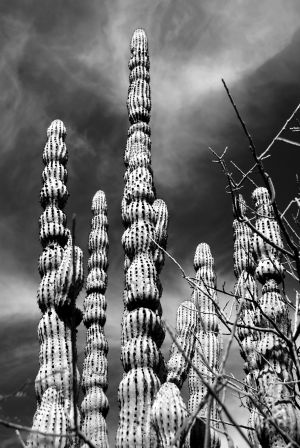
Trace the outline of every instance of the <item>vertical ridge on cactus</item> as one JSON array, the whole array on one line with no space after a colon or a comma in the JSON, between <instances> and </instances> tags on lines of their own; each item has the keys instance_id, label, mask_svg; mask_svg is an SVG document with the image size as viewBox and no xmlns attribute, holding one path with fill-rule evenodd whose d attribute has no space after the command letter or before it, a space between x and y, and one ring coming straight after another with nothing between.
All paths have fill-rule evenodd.
<instances>
[{"instance_id":1,"label":"vertical ridge on cactus","mask_svg":"<svg viewBox=\"0 0 300 448\"><path fill-rule=\"evenodd\" d=\"M162 290L158 277L158 271L162 265L162 256L154 258L155 246L154 242L158 237L165 245L167 221L167 212L164 203L159 202L154 209L155 193L151 165L150 114L151 108L148 42L144 30L138 28L133 34L130 47L131 53L129 64L130 73L129 78L130 83L127 104L130 125L124 159L126 170L124 177L125 185L122 203L122 218L125 229L122 239L125 256L124 268L125 272L124 307L121 342L121 359L125 373L119 387L118 395L120 407L120 414L116 440L116 447L157 447L156 435L151 425L151 407L160 385L158 371L163 359L159 349L164 337L160 314L160 298Z\"/></svg>"},{"instance_id":2,"label":"vertical ridge on cactus","mask_svg":"<svg viewBox=\"0 0 300 448\"><path fill-rule=\"evenodd\" d=\"M214 375L218 370L219 364L221 339L219 334L218 321L214 303L217 303L217 296L215 287L214 261L209 246L205 243L200 243L196 249L194 259L194 267L196 271L196 279L199 287L194 289L191 299L197 310L197 325L195 335L196 340L195 345L195 350L192 362L207 381L212 384L214 379ZM193 414L206 394L206 388L195 371L191 369L188 376L189 391L190 395L188 403L188 413ZM220 446L220 439L216 430L211 430L211 447L216 448ZM218 421L216 405L213 400L211 407L211 417ZM199 417L207 418L207 402L199 413ZM218 427L217 422L214 426Z\"/></svg>"},{"instance_id":3,"label":"vertical ridge on cactus","mask_svg":"<svg viewBox=\"0 0 300 448\"><path fill-rule=\"evenodd\" d=\"M195 333L197 322L197 311L195 305L189 301L184 301L179 307L177 311L176 322L176 342L172 343L170 358L167 364L167 376L166 381L160 388L152 407L152 421L158 436L158 438L162 447L181 446L186 432L179 432L188 415L186 407L180 393L180 390L187 376L190 365L189 360L193 358L194 353ZM174 445L174 439L178 432L181 434Z\"/></svg>"},{"instance_id":4,"label":"vertical ridge on cactus","mask_svg":"<svg viewBox=\"0 0 300 448\"><path fill-rule=\"evenodd\" d=\"M104 326L106 319L106 304L105 293L107 284L108 252L108 241L107 230L108 226L107 215L107 207L105 195L102 191L98 191L93 197L92 206L93 215L89 240L89 249L90 255L88 263L88 273L86 289L87 293L84 303L84 313L83 320L87 330L87 338L85 352L85 357L82 376L82 386L84 394L84 399L81 406L83 417L82 416L81 429L85 436L99 448L108 448L108 442L107 427L105 419L108 411L108 401L105 393L108 384L107 371L107 361L108 343L104 333ZM82 446L87 448L87 443Z\"/></svg>"},{"instance_id":5,"label":"vertical ridge on cactus","mask_svg":"<svg viewBox=\"0 0 300 448\"><path fill-rule=\"evenodd\" d=\"M264 331L260 333L257 348L256 367L257 373L257 381L262 409L266 415L267 419L263 416L258 415L255 424L259 440L263 448L267 447L274 448L284 447L288 444L284 438L274 426L272 421L293 439L296 443L300 442L299 422L300 418L299 411L295 405L294 396L295 392L293 383L292 362L286 341L277 333ZM260 187L254 190L253 195L257 217L255 226L258 231L277 246L276 248L263 239L259 234L254 232L253 241L254 255L257 263L256 276L262 286L262 295L258 302L261 311L256 316L256 326L272 329L272 324L269 319L275 322L280 332L289 338L291 334L287 306L280 293L279 285L284 279L284 269L280 261L282 254L280 250L283 246L282 240L278 223L274 218L274 214L267 188ZM291 382L288 386L285 382Z\"/></svg>"},{"instance_id":6,"label":"vertical ridge on cactus","mask_svg":"<svg viewBox=\"0 0 300 448\"><path fill-rule=\"evenodd\" d=\"M67 151L65 143L66 130L64 124L59 120L55 120L51 124L47 132L48 139L43 152L43 160L45 167L42 177L43 181L41 192L41 204L44 210L40 218L40 238L43 248L39 261L39 271L42 278L38 292L38 303L43 315L39 324L38 334L40 345L40 368L35 383L38 409L35 416L33 426L46 427L47 423L49 405L51 409L51 417L56 427L55 418L68 420L67 427L74 426L74 417L79 415L74 408L73 377L74 357L74 326L80 322L80 312L75 307L75 301L83 282L82 253L80 249L73 245L70 232L66 227L66 217L62 210L68 197L68 193L65 183L67 179L66 163L67 159ZM66 437L59 446L44 441L40 445L38 441L34 446L55 446L66 447L73 446L77 443L74 437L71 445L67 444ZM57 394L59 394L61 405L57 405ZM78 382L79 374L77 368L75 374ZM30 439L27 446L32 446Z\"/></svg>"},{"instance_id":7,"label":"vertical ridge on cactus","mask_svg":"<svg viewBox=\"0 0 300 448\"><path fill-rule=\"evenodd\" d=\"M244 368L246 375L245 382L248 387L247 389L249 393L256 389L256 385L257 371L255 370L256 360L255 362L256 355L257 335L255 331L250 328L246 328L242 326L255 327L255 317L258 313L257 304L258 297L257 286L253 277L255 269L255 263L253 257L253 251L252 244L253 232L245 221L246 219L246 202L240 194L236 205L238 209L237 212L238 217L233 221L234 239L234 270L237 280L235 288L235 294L237 302L237 308L240 312L237 323L241 325L238 329L237 333L240 340L242 348L241 355L245 361ZM257 412L250 398L247 403L250 411L249 427L254 427L255 416ZM249 430L248 434L251 441L255 446L260 446L254 431Z\"/></svg>"}]
</instances>

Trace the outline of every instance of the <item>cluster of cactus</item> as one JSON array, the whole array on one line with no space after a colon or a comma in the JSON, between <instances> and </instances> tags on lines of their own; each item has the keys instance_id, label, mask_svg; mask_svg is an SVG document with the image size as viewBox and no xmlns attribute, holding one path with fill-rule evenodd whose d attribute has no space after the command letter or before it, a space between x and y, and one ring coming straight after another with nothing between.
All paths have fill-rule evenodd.
<instances>
[{"instance_id":1,"label":"cluster of cactus","mask_svg":"<svg viewBox=\"0 0 300 448\"><path fill-rule=\"evenodd\" d=\"M130 124L124 158L126 170L124 194L121 207L125 230L123 236L125 282L121 340L121 359L124 371L118 392L120 411L116 442L117 448L194 447L193 427L201 421L201 439L208 436L209 447L220 447L219 428L220 417L215 398L208 390L216 384L220 369L221 339L218 320L219 309L213 259L209 246L204 242L197 246L194 258L195 277L191 299L182 302L177 311L175 332L169 360L166 364L160 349L165 337L165 327L162 318L160 273L163 267L167 240L168 210L163 200L156 198L151 166L150 114L151 109L148 41L144 31L138 28L132 36L127 107ZM44 210L40 219L40 238L43 250L38 264L42 279L38 293L38 303L43 315L39 325L40 367L36 380L37 410L34 417L33 428L25 446L68 448L95 446L99 448L108 448L108 433L105 419L108 411L108 400L105 394L108 384L107 354L108 342L105 336L108 251L108 226L106 197L101 190L92 199L92 221L89 239L89 255L83 318L86 329L86 347L81 384L84 396L81 406L81 415L77 407L79 375L76 365L76 328L83 317L74 304L83 283L82 252L75 245L63 211L68 195L66 180L67 149L65 143L66 130L61 120L55 120L49 127L43 157L44 165L41 203ZM255 389L258 406L248 399L251 430L248 435L254 447L261 444L263 448L276 448L286 446L284 433L299 443L299 414L296 410L291 359L287 342L281 335L290 338L290 324L286 304L280 294L278 285L282 282L284 273L280 258L280 249L283 245L268 192L264 187L253 192L257 216L255 233L247 225L245 200L240 196L236 204L236 217L234 224L234 270L237 280L235 290L237 305L237 333L245 362L246 390L250 396ZM187 377L190 397L186 406L180 392ZM255 275L262 285L262 297L258 297ZM280 332L274 332L274 323Z\"/></svg>"}]
</instances>

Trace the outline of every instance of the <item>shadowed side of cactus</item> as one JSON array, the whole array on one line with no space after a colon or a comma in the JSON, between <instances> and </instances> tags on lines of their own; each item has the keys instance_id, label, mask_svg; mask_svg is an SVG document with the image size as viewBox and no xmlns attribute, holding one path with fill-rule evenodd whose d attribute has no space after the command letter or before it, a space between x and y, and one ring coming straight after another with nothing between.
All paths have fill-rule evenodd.
<instances>
[{"instance_id":1,"label":"shadowed side of cactus","mask_svg":"<svg viewBox=\"0 0 300 448\"><path fill-rule=\"evenodd\" d=\"M40 218L40 238L43 248L39 261L39 271L42 277L38 293L38 303L43 315L39 324L38 333L40 345L40 367L35 384L38 407L33 426L37 424L42 427L47 425L48 415L44 408L58 409L57 398L53 391L54 388L59 394L61 405L57 418L61 419L61 412L65 413L64 417L67 422L67 427L74 426L74 417L78 418L78 410L74 408L74 380L73 369L76 364L73 359L72 353L76 358L76 353L74 349L75 327L81 320L80 312L75 308L75 301L83 282L82 253L79 248L73 245L70 232L66 227L66 217L62 210L69 194L65 185L67 177L66 165L67 159L67 151L65 143L66 130L63 123L59 120L54 120L47 131L48 140L43 153L43 160L45 167L42 177L41 204L44 210ZM47 445L45 441L41 444L32 441L30 436L26 446L54 446L51 442ZM72 438L72 445L67 445L67 439L63 438L60 447L76 445L76 439ZM79 372L75 369L76 380L79 381ZM49 404L52 398L54 403ZM49 387L52 392L48 394ZM43 399L46 393L47 399Z\"/></svg>"},{"instance_id":2,"label":"shadowed side of cactus","mask_svg":"<svg viewBox=\"0 0 300 448\"><path fill-rule=\"evenodd\" d=\"M194 260L194 267L196 271L196 280L198 285L198 289L195 288L191 299L195 306L197 311L197 325L195 335L196 340L194 354L192 361L202 375L205 380L212 384L219 367L221 343L219 332L218 321L214 303L218 303L215 287L214 261L209 246L205 243L200 243L196 249ZM207 392L206 388L195 370L191 369L188 376L189 391L190 395L188 403L188 410L190 414L194 414ZM217 432L211 429L210 438L212 448L216 448L220 446L220 440ZM212 400L210 417L214 419L214 427L219 427L215 420L218 420L218 416L215 402ZM198 417L207 418L207 410L208 404L206 403L199 413Z\"/></svg>"},{"instance_id":3,"label":"shadowed side of cactus","mask_svg":"<svg viewBox=\"0 0 300 448\"><path fill-rule=\"evenodd\" d=\"M295 405L291 357L286 342L280 335L273 332L259 332L258 338L256 362L257 378L261 408L268 418L258 415L255 423L258 437L263 448L278 448L287 446L287 440L279 432L272 423L273 422L298 444L300 440L300 417L299 412ZM261 187L254 190L253 195L257 217L255 226L258 231L278 247L272 246L258 234L254 232L253 241L254 254L257 263L256 276L262 285L262 294L258 302L261 311L256 316L256 325L265 328L274 328L270 319L275 323L280 332L290 338L291 333L287 305L280 293L279 285L282 281L284 276L284 270L280 261L282 254L280 250L283 246L278 223L274 218L274 212L267 189ZM291 382L288 386L285 382Z\"/></svg>"},{"instance_id":4,"label":"shadowed side of cactus","mask_svg":"<svg viewBox=\"0 0 300 448\"><path fill-rule=\"evenodd\" d=\"M151 108L148 42L145 32L140 28L134 32L131 42L131 57L129 63L130 74L129 79L130 83L127 103L130 125L124 159L126 170L124 177L125 183L124 196L122 202L122 218L125 229L122 239L125 256L124 268L125 272L124 308L121 343L121 359L125 373L119 387L120 415L116 441L116 447L144 447L157 446L156 436L150 425L151 409L152 404L160 385L158 373L163 360L159 349L164 337L160 314L160 298L162 290L158 277L158 270L162 265L162 257L158 256L154 259L155 246L154 242L158 237L165 245L166 233L166 209L160 202L154 210L155 191L153 183L151 164L150 115Z\"/></svg>"},{"instance_id":5,"label":"shadowed side of cactus","mask_svg":"<svg viewBox=\"0 0 300 448\"><path fill-rule=\"evenodd\" d=\"M86 437L96 446L100 448L108 448L108 443L107 428L105 418L108 411L108 401L105 393L108 384L107 371L107 360L108 344L104 332L104 326L106 319L106 304L105 293L107 285L108 251L108 239L107 230L108 226L107 215L107 207L105 195L102 191L98 191L95 195L92 202L92 209L93 215L90 235L89 240L89 249L90 255L88 263L88 274L86 287L87 295L84 301L84 314L83 318L87 331L87 338L85 352L85 357L82 376L82 384L84 395L84 399L81 406L83 417L82 416L81 428ZM84 443L83 447L87 448L89 446Z\"/></svg>"},{"instance_id":6,"label":"shadowed side of cactus","mask_svg":"<svg viewBox=\"0 0 300 448\"><path fill-rule=\"evenodd\" d=\"M235 294L237 302L237 309L239 313L238 323L239 325L237 333L240 340L242 348L241 355L245 361L244 368L246 375L245 381L247 390L250 394L256 389L256 385L257 371L255 370L256 360L257 333L252 329L248 327L255 327L255 317L259 311L257 307L258 294L256 282L253 277L255 269L255 263L253 257L252 239L253 237L252 231L246 222L246 204L242 196L243 195L239 195L237 203L237 218L233 221L234 239L234 270L237 280L235 288ZM250 410L249 427L254 427L255 418L257 411L253 404L252 400L248 399L248 406ZM250 441L256 446L260 446L255 431L248 431Z\"/></svg>"},{"instance_id":7,"label":"shadowed side of cactus","mask_svg":"<svg viewBox=\"0 0 300 448\"><path fill-rule=\"evenodd\" d=\"M180 390L187 376L190 365L190 361L194 356L195 333L197 322L197 311L195 305L189 301L185 301L179 307L177 311L176 326L176 342L172 343L170 358L167 364L167 377L166 381L160 388L152 407L152 421L162 447L177 447L181 445L186 435L183 426L188 416L187 410L181 395Z\"/></svg>"}]
</instances>

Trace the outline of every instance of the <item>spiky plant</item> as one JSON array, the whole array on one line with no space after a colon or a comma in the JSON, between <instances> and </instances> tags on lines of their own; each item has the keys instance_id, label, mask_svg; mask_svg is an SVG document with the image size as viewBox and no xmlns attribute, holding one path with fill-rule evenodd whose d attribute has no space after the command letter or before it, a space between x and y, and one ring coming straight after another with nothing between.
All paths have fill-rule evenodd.
<instances>
[{"instance_id":1,"label":"spiky plant","mask_svg":"<svg viewBox=\"0 0 300 448\"><path fill-rule=\"evenodd\" d=\"M42 278L38 292L38 303L43 315L39 324L38 333L40 345L40 367L35 384L37 399L37 411L34 418L33 428L43 430L52 428L71 429L78 424L78 413L76 405L77 393L73 388L80 377L75 362L76 355L74 339L75 335L75 328L79 323L81 318L80 313L75 306L75 301L83 282L82 254L79 248L73 245L70 232L66 227L66 216L62 210L68 198L68 192L65 184L67 177L66 165L67 159L67 151L65 143L66 130L64 124L59 120L54 120L47 131L48 140L43 153L43 160L45 167L43 174L43 186L41 192L41 204L44 210L40 218L40 238L43 248L43 252L39 260L39 271ZM61 440L56 438L44 440L42 436L33 433L27 442L27 446L42 447L69 447L76 445L76 436L65 437Z\"/></svg>"},{"instance_id":2,"label":"spiky plant","mask_svg":"<svg viewBox=\"0 0 300 448\"><path fill-rule=\"evenodd\" d=\"M180 391L187 376L190 365L190 361L193 357L195 340L195 333L197 322L197 311L195 305L189 301L184 301L179 307L177 311L176 322L176 338L172 345L171 350L170 358L167 364L167 376L166 381L160 388L152 407L152 421L157 433L160 444L163 448L181 446L186 435L183 427L188 416L186 406L182 398Z\"/></svg>"},{"instance_id":3,"label":"spiky plant","mask_svg":"<svg viewBox=\"0 0 300 448\"><path fill-rule=\"evenodd\" d=\"M300 439L299 423L300 419L299 411L295 405L295 392L292 371L292 359L286 339L291 338L290 321L286 302L281 295L279 285L284 279L284 269L281 262L283 244L278 223L274 218L274 213L267 188L260 187L254 190L253 195L257 217L255 226L258 232L254 232L253 241L254 255L257 263L256 276L262 286L262 294L258 301L259 309L255 319L257 327L270 328L270 331L257 332L258 341L256 348L257 352L255 368L257 372L257 382L259 390L259 401L261 413L256 420L256 428L259 440L263 448L282 448L287 446L287 436L291 438L294 442L299 443ZM274 245L270 245L267 241L271 241ZM260 236L262 233L267 240Z\"/></svg>"},{"instance_id":4,"label":"spiky plant","mask_svg":"<svg viewBox=\"0 0 300 448\"><path fill-rule=\"evenodd\" d=\"M151 108L148 42L144 30L138 29L134 32L131 42L131 57L129 63L130 74L129 79L130 83L127 103L130 125L124 159L126 168L124 196L122 202L122 217L125 229L122 240L125 253L125 270L124 313L122 325L121 358L125 373L119 387L120 415L116 441L116 447L143 447L158 446L155 432L151 426L151 406L160 386L158 374L162 363L162 357L159 348L163 341L164 335L160 317L160 305L161 287L158 277L158 271L161 267L162 257L158 255L154 242L157 238L165 245L166 215L165 207L159 204L154 208L155 193L151 167L150 112Z\"/></svg>"},{"instance_id":5,"label":"spiky plant","mask_svg":"<svg viewBox=\"0 0 300 448\"><path fill-rule=\"evenodd\" d=\"M188 378L189 390L190 395L188 403L188 410L190 414L194 414L207 393L207 389L201 378L204 378L208 383L212 384L219 367L220 357L221 342L215 305L218 301L216 290L214 268L214 261L209 246L205 243L200 243L196 249L194 259L194 267L196 271L196 279L198 288L195 288L191 299L197 310L197 325L195 335L196 341L194 355L191 362L196 366L202 377L193 369L190 370ZM211 429L210 438L212 448L217 448L220 444L220 440L217 432ZM213 401L210 407L210 418L214 418L214 426L218 428L218 416L215 402ZM206 419L208 416L208 403L206 403L200 411L198 416Z\"/></svg>"},{"instance_id":6,"label":"spiky plant","mask_svg":"<svg viewBox=\"0 0 300 448\"><path fill-rule=\"evenodd\" d=\"M85 352L85 357L82 376L82 384L84 395L84 399L81 406L83 416L81 425L82 431L88 439L100 448L108 448L108 443L107 428L105 418L108 411L108 401L105 393L108 384L107 369L107 361L108 343L104 333L104 326L106 319L106 305L105 293L107 285L107 276L108 260L107 256L108 250L108 239L107 230L108 226L107 215L107 207L105 195L102 191L98 191L94 196L92 202L92 209L93 215L90 235L89 240L89 249L90 255L88 263L88 274L86 288L87 295L84 301L84 313L83 320L87 330L87 338ZM85 444L84 447L89 446Z\"/></svg>"},{"instance_id":7,"label":"spiky plant","mask_svg":"<svg viewBox=\"0 0 300 448\"><path fill-rule=\"evenodd\" d=\"M235 288L235 294L237 302L238 320L238 325L237 333L242 347L241 354L245 362L244 367L246 375L245 382L247 391L251 394L256 390L256 380L257 376L256 363L256 356L257 334L253 328L255 325L255 319L259 312L257 305L258 295L257 286L254 278L255 264L253 256L253 246L252 248L253 233L246 221L246 202L240 194L236 206L236 218L233 223L234 237L234 271L237 281ZM250 398L247 403L250 411L249 427L253 428L257 411ZM249 438L255 446L259 446L256 434L253 430L249 430Z\"/></svg>"}]
</instances>

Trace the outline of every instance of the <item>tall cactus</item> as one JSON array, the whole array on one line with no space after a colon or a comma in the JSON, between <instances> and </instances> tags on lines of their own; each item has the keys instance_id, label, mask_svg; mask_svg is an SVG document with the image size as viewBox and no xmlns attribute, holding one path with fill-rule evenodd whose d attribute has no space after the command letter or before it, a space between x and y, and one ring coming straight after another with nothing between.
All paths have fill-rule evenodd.
<instances>
[{"instance_id":1,"label":"tall cactus","mask_svg":"<svg viewBox=\"0 0 300 448\"><path fill-rule=\"evenodd\" d=\"M105 418L108 411L108 401L105 393L108 384L107 371L107 361L108 343L104 333L104 326L106 319L106 304L105 293L107 285L107 274L108 260L107 256L108 248L108 241L107 230L108 226L107 215L107 207L105 195L102 191L98 191L93 198L92 203L92 209L93 215L90 235L89 240L89 247L90 257L88 263L88 273L86 289L87 295L84 301L84 314L83 318L87 331L87 339L85 353L85 358L82 376L82 385L85 396L81 406L83 416L82 423L82 431L90 441L94 442L95 446L102 448L108 448L108 443L107 428Z\"/></svg>"},{"instance_id":2,"label":"tall cactus","mask_svg":"<svg viewBox=\"0 0 300 448\"><path fill-rule=\"evenodd\" d=\"M293 380L292 371L292 362L286 341L280 335L265 331L258 334L259 342L257 346L258 355L256 359L257 379L260 395L261 408L267 416L267 419L261 416L256 419L256 427L259 439L263 448L277 448L287 446L287 440L272 423L274 423L296 442L300 443L299 412L295 407L293 383L284 384ZM256 211L256 229L270 241L276 244L277 248L267 243L259 234L254 232L253 244L255 257L257 262L256 276L262 285L262 295L258 301L260 310L256 317L256 326L274 329L271 320L275 323L280 332L289 338L291 334L287 306L280 293L279 286L283 279L284 270L280 261L282 254L280 250L283 246L278 223L274 218L274 213L269 194L266 188L260 187L254 190L253 195Z\"/></svg>"},{"instance_id":3,"label":"tall cactus","mask_svg":"<svg viewBox=\"0 0 300 448\"><path fill-rule=\"evenodd\" d=\"M196 271L196 279L198 283L199 289L195 289L192 296L192 302L196 306L197 312L197 321L195 349L194 355L192 361L207 381L212 385L214 378L214 372L218 372L221 343L216 312L214 303L218 301L215 286L214 261L209 246L205 243L200 243L196 249L194 259L194 267ZM194 413L207 392L206 388L196 372L192 368L189 373L188 382L190 395L188 403L188 410L190 414ZM220 443L219 437L216 431L211 430L210 440L212 448L219 447ZM218 427L217 421L218 417L216 406L214 401L211 406L211 416L214 420L211 425ZM207 404L200 410L199 417L207 418Z\"/></svg>"},{"instance_id":4,"label":"tall cactus","mask_svg":"<svg viewBox=\"0 0 300 448\"><path fill-rule=\"evenodd\" d=\"M78 382L79 376L78 370L72 372L75 364L72 354L76 356L74 348L75 327L81 320L80 312L75 307L75 301L83 282L82 253L78 247L73 247L70 231L66 227L66 217L62 210L68 197L68 192L65 184L67 177L67 172L65 167L67 160L67 151L65 143L66 130L64 124L59 120L54 120L47 131L48 140L45 146L43 157L45 168L43 172L43 186L41 192L41 203L44 210L40 218L40 239L44 250L39 260L39 271L42 278L38 292L38 303L43 315L39 325L38 333L40 345L40 367L35 383L38 406L33 427L38 429L47 427L49 408L55 413L51 415L56 428L55 419L68 422L66 427L74 427L74 418L78 417L77 408L74 408L74 373ZM59 445L57 440L39 441L30 436L27 446L55 446L66 447L73 446L76 442L74 437L70 446L65 437Z\"/></svg>"},{"instance_id":5,"label":"tall cactus","mask_svg":"<svg viewBox=\"0 0 300 448\"><path fill-rule=\"evenodd\" d=\"M145 32L140 28L134 32L131 42L131 57L129 63L130 74L129 78L130 84L127 103L130 125L124 159L126 168L124 196L122 202L122 217L125 229L122 240L125 253L125 267L124 313L122 326L121 359L125 373L119 387L120 418L116 441L116 447L157 447L156 437L150 422L152 402L160 386L158 373L161 363L161 356L159 348L163 341L164 335L160 317L160 302L161 290L157 270L161 268L161 257L154 258L156 247L152 240L166 237L163 229L159 232L159 226L166 227L165 213L161 213L161 207L154 208L155 192L153 183L151 165L150 114L151 106L148 44Z\"/></svg>"},{"instance_id":6,"label":"tall cactus","mask_svg":"<svg viewBox=\"0 0 300 448\"><path fill-rule=\"evenodd\" d=\"M245 381L248 392L251 393L256 387L257 370L255 370L256 362L256 356L257 334L251 327L255 327L255 319L259 312L257 305L258 295L256 282L253 277L255 269L255 264L253 256L253 249L252 245L253 233L245 221L246 219L246 204L242 196L243 195L239 195L237 203L237 218L233 221L234 239L234 270L237 280L235 288L235 294L237 301L237 308L240 313L238 319L239 326L237 333L240 340L242 348L241 355L245 361L244 368L246 375ZM253 403L249 398L248 403L250 411L249 427L254 427L255 418L257 411L253 405ZM260 446L254 431L249 430L249 437L254 446Z\"/></svg>"},{"instance_id":7,"label":"tall cactus","mask_svg":"<svg viewBox=\"0 0 300 448\"><path fill-rule=\"evenodd\" d=\"M182 428L188 415L186 407L180 393L180 390L187 376L190 365L190 361L194 356L195 333L197 322L197 311L195 305L189 301L184 301L179 307L177 311L176 322L176 342L172 343L170 359L167 364L167 376L166 381L160 388L152 407L152 421L157 433L160 443L163 448L182 445L183 439L186 435Z\"/></svg>"}]
</instances>

